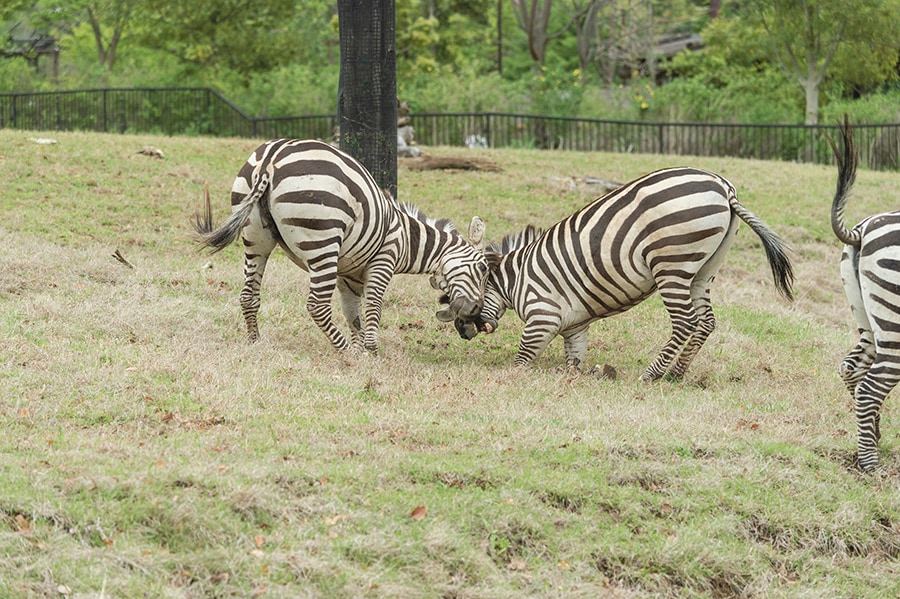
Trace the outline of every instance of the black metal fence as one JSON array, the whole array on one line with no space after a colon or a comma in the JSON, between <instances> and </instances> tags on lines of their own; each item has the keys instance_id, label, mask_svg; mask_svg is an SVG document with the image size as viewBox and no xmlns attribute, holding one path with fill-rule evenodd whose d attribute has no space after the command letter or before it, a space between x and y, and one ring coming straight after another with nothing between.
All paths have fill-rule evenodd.
<instances>
[{"instance_id":1,"label":"black metal fence","mask_svg":"<svg viewBox=\"0 0 900 599\"><path fill-rule=\"evenodd\" d=\"M590 151L653 153L669 155L720 156L832 164L834 159L825 134L837 137L836 125L759 125L635 122L499 113L424 113L411 115L417 144L424 146L442 145L457 146L510 147ZM131 89L99 89L56 92L0 94L0 127L33 130L82 130L107 132L271 138L282 137L332 139L337 123L335 115L269 118L251 118L213 89L205 88L135 88ZM854 126L862 164L877 170L900 170L900 123Z\"/></svg>"}]
</instances>

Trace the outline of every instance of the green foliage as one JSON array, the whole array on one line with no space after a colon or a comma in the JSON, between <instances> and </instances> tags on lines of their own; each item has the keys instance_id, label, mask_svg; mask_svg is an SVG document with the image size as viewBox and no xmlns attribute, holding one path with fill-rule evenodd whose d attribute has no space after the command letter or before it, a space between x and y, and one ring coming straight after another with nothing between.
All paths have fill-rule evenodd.
<instances>
[{"instance_id":1,"label":"green foliage","mask_svg":"<svg viewBox=\"0 0 900 599\"><path fill-rule=\"evenodd\" d=\"M583 93L583 80L580 70L564 71L559 69L543 66L532 77L531 83L532 103L532 113L560 116L570 116L578 113Z\"/></svg>"},{"instance_id":2,"label":"green foliage","mask_svg":"<svg viewBox=\"0 0 900 599\"><path fill-rule=\"evenodd\" d=\"M523 82L507 80L496 73L477 74L467 68L458 73L454 72L448 66L428 72L421 72L408 79L398 80L398 95L402 100L410 102L413 111L431 112L506 111L512 112L528 111L529 105L527 88Z\"/></svg>"},{"instance_id":3,"label":"green foliage","mask_svg":"<svg viewBox=\"0 0 900 599\"><path fill-rule=\"evenodd\" d=\"M859 87L879 85L896 76L896 64L900 31L900 5L897 0L861 0L851 3L839 0L753 0L748 16L754 23L758 23L764 28L771 58L794 81L800 86L805 98L805 122L813 124L817 123L820 104L820 91L827 82Z\"/></svg>"},{"instance_id":4,"label":"green foliage","mask_svg":"<svg viewBox=\"0 0 900 599\"><path fill-rule=\"evenodd\" d=\"M488 0L397 0L396 7L398 96L419 111L496 111L635 120L794 123L803 115L803 96L796 83L771 57L770 38L757 15L777 0L723 1L720 18L710 20L704 15L708 4L685 0L650 4L615 0L602 8L597 24L596 53L581 73L576 28L566 26L577 16L577 2L554 2L548 32L557 36L548 39L544 70L536 70L511 6ZM20 58L0 58L0 92L37 91L91 87L212 86L254 117L331 113L336 103L340 51L335 2L328 0L249 2L218 0L198 4L161 0L73 0L60 9L51 0L15 0L0 7L3 29L56 34L62 47L57 78L53 76L51 57L40 57L37 70ZM841 45L822 84L823 119L840 112L858 113L868 120L893 120L890 101L898 46L898 0L866 0L846 15L845 3L829 1L826 7L856 35ZM644 62L654 35L700 32L706 46L702 51L681 53L662 65L666 79L652 82ZM113 69L100 67L96 37L86 17L89 6L99 22L101 41L107 45L116 30L123 31ZM625 71L637 75L608 84L605 77Z\"/></svg>"},{"instance_id":5,"label":"green foliage","mask_svg":"<svg viewBox=\"0 0 900 599\"><path fill-rule=\"evenodd\" d=\"M218 0L199 3L174 2L170 0L155 0L142 4L142 20L135 28L134 35L143 45L175 56L187 63L208 67L215 66L232 69L244 76L286 64L296 59L297 40L288 25L294 19L298 9L294 0L257 1L249 2L242 0Z\"/></svg>"}]
</instances>

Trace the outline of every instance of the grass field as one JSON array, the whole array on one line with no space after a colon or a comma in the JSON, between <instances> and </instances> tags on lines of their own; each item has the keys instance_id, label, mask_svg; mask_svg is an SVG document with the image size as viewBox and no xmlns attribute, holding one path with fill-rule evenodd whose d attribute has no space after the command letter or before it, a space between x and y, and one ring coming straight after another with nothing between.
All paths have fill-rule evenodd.
<instances>
[{"instance_id":1,"label":"grass field","mask_svg":"<svg viewBox=\"0 0 900 599\"><path fill-rule=\"evenodd\" d=\"M305 311L306 275L277 252L263 282L259 344L247 344L237 299L243 276L239 243L212 257L195 250L188 224L209 185L218 222L228 213L230 181L259 140L146 137L0 130L0 177L3 181L0 273L0 597L128 598L133 597L713 597L900 597L900 423L891 397L882 416L881 471L868 477L854 469L855 424L850 400L835 367L856 340L837 272L840 249L829 228L829 209L837 171L831 167L727 159L428 148L434 154L490 157L501 172L415 171L400 165L400 198L464 227L474 213L486 219L490 240L532 224L549 225L600 194L582 176L627 181L653 169L680 163L717 170L735 183L742 201L792 246L798 299L790 305L776 294L760 242L743 226L712 291L719 325L683 382L642 385L636 380L670 333L667 315L655 296L630 312L593 325L588 361L615 366L616 381L564 373L562 344L558 338L530 371L511 368L522 324L509 313L497 333L467 342L433 317L438 300L425 277L397 276L386 297L378 358L338 356ZM900 174L860 171L848 220L898 207ZM147 143L165 151L164 160L137 153ZM133 269L112 257L117 249Z\"/></svg>"}]
</instances>

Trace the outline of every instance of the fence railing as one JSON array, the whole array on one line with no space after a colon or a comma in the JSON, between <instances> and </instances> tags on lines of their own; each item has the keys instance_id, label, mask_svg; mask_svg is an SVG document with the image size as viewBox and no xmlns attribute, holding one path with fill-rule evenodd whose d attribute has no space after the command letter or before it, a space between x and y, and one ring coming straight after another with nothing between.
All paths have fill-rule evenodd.
<instances>
[{"instance_id":1,"label":"fence railing","mask_svg":"<svg viewBox=\"0 0 900 599\"><path fill-rule=\"evenodd\" d=\"M636 122L500 113L423 113L411 115L417 144L424 146L445 145L453 146L470 145L592 151L654 153L669 155L722 156L830 164L834 161L826 135L837 137L836 125L764 125ZM332 139L337 123L336 115L265 118L251 118L213 89L206 88L133 88L125 89L95 89L55 92L0 94L0 127L33 130L81 130L105 132L251 137L265 139L280 137ZM900 123L854 126L861 164L875 170L900 170Z\"/></svg>"}]
</instances>

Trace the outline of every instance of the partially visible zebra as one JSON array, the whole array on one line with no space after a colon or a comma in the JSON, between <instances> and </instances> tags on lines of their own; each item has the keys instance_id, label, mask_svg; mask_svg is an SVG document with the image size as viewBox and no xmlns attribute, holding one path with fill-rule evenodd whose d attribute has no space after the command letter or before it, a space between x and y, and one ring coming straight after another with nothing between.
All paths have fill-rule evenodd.
<instances>
[{"instance_id":1,"label":"partially visible zebra","mask_svg":"<svg viewBox=\"0 0 900 599\"><path fill-rule=\"evenodd\" d=\"M490 268L483 309L476 319L454 317L451 310L438 315L445 320L454 318L459 334L472 339L478 332L493 332L506 309L514 309L525 323L515 364L523 367L538 357L556 335L563 336L567 366L577 368L584 361L590 322L629 310L658 290L672 322L672 336L640 378L647 383L667 375L682 378L696 354L716 325L709 298L709 288L743 219L761 239L779 292L792 300L793 271L779 236L739 203L733 186L720 175L690 167L662 169L619 187L544 231L530 227L489 247L486 253Z\"/></svg>"},{"instance_id":2,"label":"partially visible zebra","mask_svg":"<svg viewBox=\"0 0 900 599\"><path fill-rule=\"evenodd\" d=\"M270 253L279 245L293 262L309 272L308 312L336 349L342 351L352 347L377 353L377 334L385 291L394 273L431 273L434 283L450 290L452 311L457 318L472 318L480 312L487 270L483 251L484 223L475 216L470 227L470 241L463 238L445 218L433 222L412 205L399 203L383 193L367 170L352 157L321 141L281 139L259 145L240 170L232 187L232 215L214 231L208 197L205 215L196 217L195 227L200 245L219 251L242 235L245 248L244 285L239 298L250 341L259 340L257 320L260 286ZM351 332L350 342L333 323L331 300L336 288ZM364 324L360 317L363 296L365 300Z\"/></svg>"},{"instance_id":3,"label":"partially visible zebra","mask_svg":"<svg viewBox=\"0 0 900 599\"><path fill-rule=\"evenodd\" d=\"M846 117L840 128L842 150L829 138L837 161L838 169L837 189L832 203L831 220L833 232L844 245L840 266L844 289L860 334L858 343L840 364L839 373L854 399L857 424L857 451L859 466L868 472L878 465L877 443L880 437L880 412L885 398L900 380L900 211L877 214L864 219L851 230L845 225L844 214L855 180L858 156L854 145L852 129Z\"/></svg>"}]
</instances>

